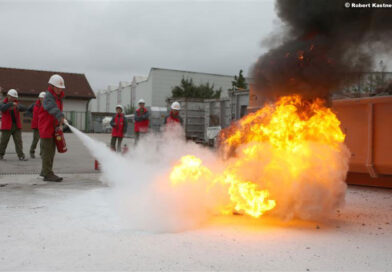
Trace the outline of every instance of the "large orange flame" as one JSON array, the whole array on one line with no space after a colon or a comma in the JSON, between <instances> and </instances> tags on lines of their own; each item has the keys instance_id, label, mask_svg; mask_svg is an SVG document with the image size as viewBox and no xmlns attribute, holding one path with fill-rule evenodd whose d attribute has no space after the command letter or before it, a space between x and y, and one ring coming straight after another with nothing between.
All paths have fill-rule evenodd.
<instances>
[{"instance_id":1,"label":"large orange flame","mask_svg":"<svg viewBox=\"0 0 392 272\"><path fill-rule=\"evenodd\" d=\"M206 182L206 193L210 193L210 188L214 186L223 186L227 194L229 201L224 207L220 206L218 211L225 214L233 211L244 213L256 218L273 209L279 204L277 199L279 188L274 187L268 173L279 173L279 171L286 171L288 176L283 184L290 185L290 182L312 166L313 153L311 146L315 143L338 150L345 137L340 128L340 122L332 111L326 107L321 99L316 99L312 101L305 100L297 95L283 97L274 104L269 104L258 111L248 115L222 133L221 147L225 155L230 157L224 163L225 167L222 171L211 170L215 167L208 167L204 165L201 159L191 155L184 156L173 168L170 174L172 187L181 186L181 184ZM269 154L268 158L260 155L267 152ZM275 188L272 195L269 188ZM331 170L335 166L331 165Z\"/></svg>"}]
</instances>

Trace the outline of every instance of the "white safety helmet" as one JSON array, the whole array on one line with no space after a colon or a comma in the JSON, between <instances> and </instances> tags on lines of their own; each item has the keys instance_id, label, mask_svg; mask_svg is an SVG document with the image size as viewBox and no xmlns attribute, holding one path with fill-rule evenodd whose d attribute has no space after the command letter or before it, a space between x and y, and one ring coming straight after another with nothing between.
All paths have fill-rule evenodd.
<instances>
[{"instance_id":1,"label":"white safety helmet","mask_svg":"<svg viewBox=\"0 0 392 272\"><path fill-rule=\"evenodd\" d=\"M117 104L116 109L118 108L122 108L121 109L124 114L124 107L122 105L118 105Z\"/></svg>"},{"instance_id":2,"label":"white safety helmet","mask_svg":"<svg viewBox=\"0 0 392 272\"><path fill-rule=\"evenodd\" d=\"M176 101L171 104L171 108L172 110L176 110L180 111L181 109L180 103L177 101Z\"/></svg>"},{"instance_id":3,"label":"white safety helmet","mask_svg":"<svg viewBox=\"0 0 392 272\"><path fill-rule=\"evenodd\" d=\"M46 93L47 92L40 92L38 97L40 98L44 98Z\"/></svg>"},{"instance_id":4,"label":"white safety helmet","mask_svg":"<svg viewBox=\"0 0 392 272\"><path fill-rule=\"evenodd\" d=\"M12 96L10 97L18 98L18 94L16 90L14 89L10 89L7 93L7 95Z\"/></svg>"},{"instance_id":5,"label":"white safety helmet","mask_svg":"<svg viewBox=\"0 0 392 272\"><path fill-rule=\"evenodd\" d=\"M65 87L64 80L60 75L56 74L55 74L51 76L48 83L58 88L60 88L64 89Z\"/></svg>"},{"instance_id":6,"label":"white safety helmet","mask_svg":"<svg viewBox=\"0 0 392 272\"><path fill-rule=\"evenodd\" d=\"M144 104L145 104L145 100L143 98L139 100L138 103L139 104L143 103Z\"/></svg>"}]
</instances>

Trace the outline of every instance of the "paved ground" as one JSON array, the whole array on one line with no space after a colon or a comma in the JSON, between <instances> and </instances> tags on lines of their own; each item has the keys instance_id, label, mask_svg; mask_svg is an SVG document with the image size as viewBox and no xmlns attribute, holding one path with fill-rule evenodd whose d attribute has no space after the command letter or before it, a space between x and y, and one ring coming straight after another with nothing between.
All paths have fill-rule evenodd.
<instances>
[{"instance_id":1,"label":"paved ground","mask_svg":"<svg viewBox=\"0 0 392 272\"><path fill-rule=\"evenodd\" d=\"M58 155L56 159L57 169L61 163L65 168L64 182L60 183L45 183L35 175L0 175L0 271L41 270L203 270L297 270L301 271L328 270L371 270L389 271L392 266L392 190L388 190L360 187L349 187L346 207L338 211L327 221L322 223L293 221L282 222L266 217L256 220L241 216L218 217L198 229L177 233L164 233L156 234L130 230L124 226L110 202L109 189L98 181L99 174L80 174L92 170L92 159L74 136L66 134L71 152L64 155ZM6 169L11 172L36 171L37 160L22 163L23 169L18 169L19 162L15 160L15 154L10 154L8 162L0 162L1 170ZM97 138L109 140L108 135L96 135Z\"/></svg>"},{"instance_id":2,"label":"paved ground","mask_svg":"<svg viewBox=\"0 0 392 272\"><path fill-rule=\"evenodd\" d=\"M94 172L94 159L87 150L74 135L70 133L66 133L65 136L68 149L67 153L61 154L56 154L54 165L54 170L56 174L71 173L90 173ZM0 175L9 174L39 174L41 167L41 160L39 156L39 147L37 147L36 153L37 159L30 159L26 162L19 161L15 152L13 140L11 139L8 145L5 157L6 160L0 162ZM22 134L24 150L26 156L29 157L29 152L32 139L32 133L27 132ZM88 134L93 137L109 144L110 142L110 134ZM129 144L133 143L133 139L124 139L124 143Z\"/></svg>"}]
</instances>

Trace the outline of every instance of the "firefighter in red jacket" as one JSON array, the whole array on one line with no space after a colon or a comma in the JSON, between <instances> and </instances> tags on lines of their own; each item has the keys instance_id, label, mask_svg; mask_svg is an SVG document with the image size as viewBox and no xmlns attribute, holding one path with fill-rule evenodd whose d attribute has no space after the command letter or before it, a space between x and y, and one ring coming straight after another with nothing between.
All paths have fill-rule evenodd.
<instances>
[{"instance_id":1,"label":"firefighter in red jacket","mask_svg":"<svg viewBox=\"0 0 392 272\"><path fill-rule=\"evenodd\" d=\"M64 96L64 92L65 86L63 78L59 75L55 74L50 77L48 90L45 95L42 105L39 111L39 117L38 127L41 143L40 148L41 146L42 169L40 175L44 177L44 181L60 182L64 178L56 176L53 172L53 164L56 147L54 136L56 127L61 128L65 120L63 112L63 104L62 100Z\"/></svg>"},{"instance_id":2,"label":"firefighter in red jacket","mask_svg":"<svg viewBox=\"0 0 392 272\"><path fill-rule=\"evenodd\" d=\"M135 144L137 143L141 135L145 135L148 131L149 125L149 113L147 109L145 107L145 101L141 98L138 102L139 107L136 111L134 116L135 122L134 126L135 136Z\"/></svg>"},{"instance_id":3,"label":"firefighter in red jacket","mask_svg":"<svg viewBox=\"0 0 392 272\"><path fill-rule=\"evenodd\" d=\"M121 152L121 144L124 136L124 132L125 134L127 130L127 122L125 117L123 113L124 109L122 105L117 105L116 108L116 114L112 119L110 123L112 127L112 131L111 146L112 150L116 151L116 140L117 142L117 152Z\"/></svg>"},{"instance_id":4,"label":"firefighter in red jacket","mask_svg":"<svg viewBox=\"0 0 392 272\"><path fill-rule=\"evenodd\" d=\"M31 117L32 115L31 127L33 130L33 140L30 149L30 156L31 158L35 158L35 150L39 141L40 137L38 127L38 122L39 112L42 105L43 100L45 96L45 92L41 92L38 97L38 98L35 103L31 104L27 110L27 111Z\"/></svg>"},{"instance_id":5,"label":"firefighter in red jacket","mask_svg":"<svg viewBox=\"0 0 392 272\"><path fill-rule=\"evenodd\" d=\"M18 103L18 92L14 89L10 89L7 94L7 96L0 105L0 111L2 112L2 116L1 129L2 131L0 143L0 161L4 158L5 153L9 140L12 134L15 145L16 152L20 161L27 161L23 152L23 146L21 132L21 125L20 112L26 111L26 107Z\"/></svg>"},{"instance_id":6,"label":"firefighter in red jacket","mask_svg":"<svg viewBox=\"0 0 392 272\"><path fill-rule=\"evenodd\" d=\"M171 104L171 110L168 116L166 116L164 120L164 124L167 126L176 125L183 125L183 121L179 113L181 109L180 103L176 101Z\"/></svg>"}]
</instances>

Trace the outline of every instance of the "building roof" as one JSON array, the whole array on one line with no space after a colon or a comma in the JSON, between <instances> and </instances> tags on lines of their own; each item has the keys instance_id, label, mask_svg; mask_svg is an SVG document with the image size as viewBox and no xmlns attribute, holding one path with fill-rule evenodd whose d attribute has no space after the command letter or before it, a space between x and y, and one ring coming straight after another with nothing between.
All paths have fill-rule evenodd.
<instances>
[{"instance_id":1,"label":"building roof","mask_svg":"<svg viewBox=\"0 0 392 272\"><path fill-rule=\"evenodd\" d=\"M234 75L226 75L213 73L203 72L192 71L184 70L172 69L166 68L152 67L150 71L151 72L153 70L160 70L176 72L196 74L201 74L215 76L227 77L231 77L234 78Z\"/></svg>"},{"instance_id":2,"label":"building roof","mask_svg":"<svg viewBox=\"0 0 392 272\"><path fill-rule=\"evenodd\" d=\"M95 95L85 75L84 74L46 71L22 69L10 68L4 68L0 67L0 90L3 95L10 89L16 89L20 96L37 96L42 91L47 90L48 85L48 81L51 75L58 74L64 78L66 88L65 91L65 97L67 98L86 99L95 98Z\"/></svg>"},{"instance_id":3,"label":"building roof","mask_svg":"<svg viewBox=\"0 0 392 272\"><path fill-rule=\"evenodd\" d=\"M134 75L133 80L135 83L139 83L147 80L147 77L145 76L135 76Z\"/></svg>"}]
</instances>

